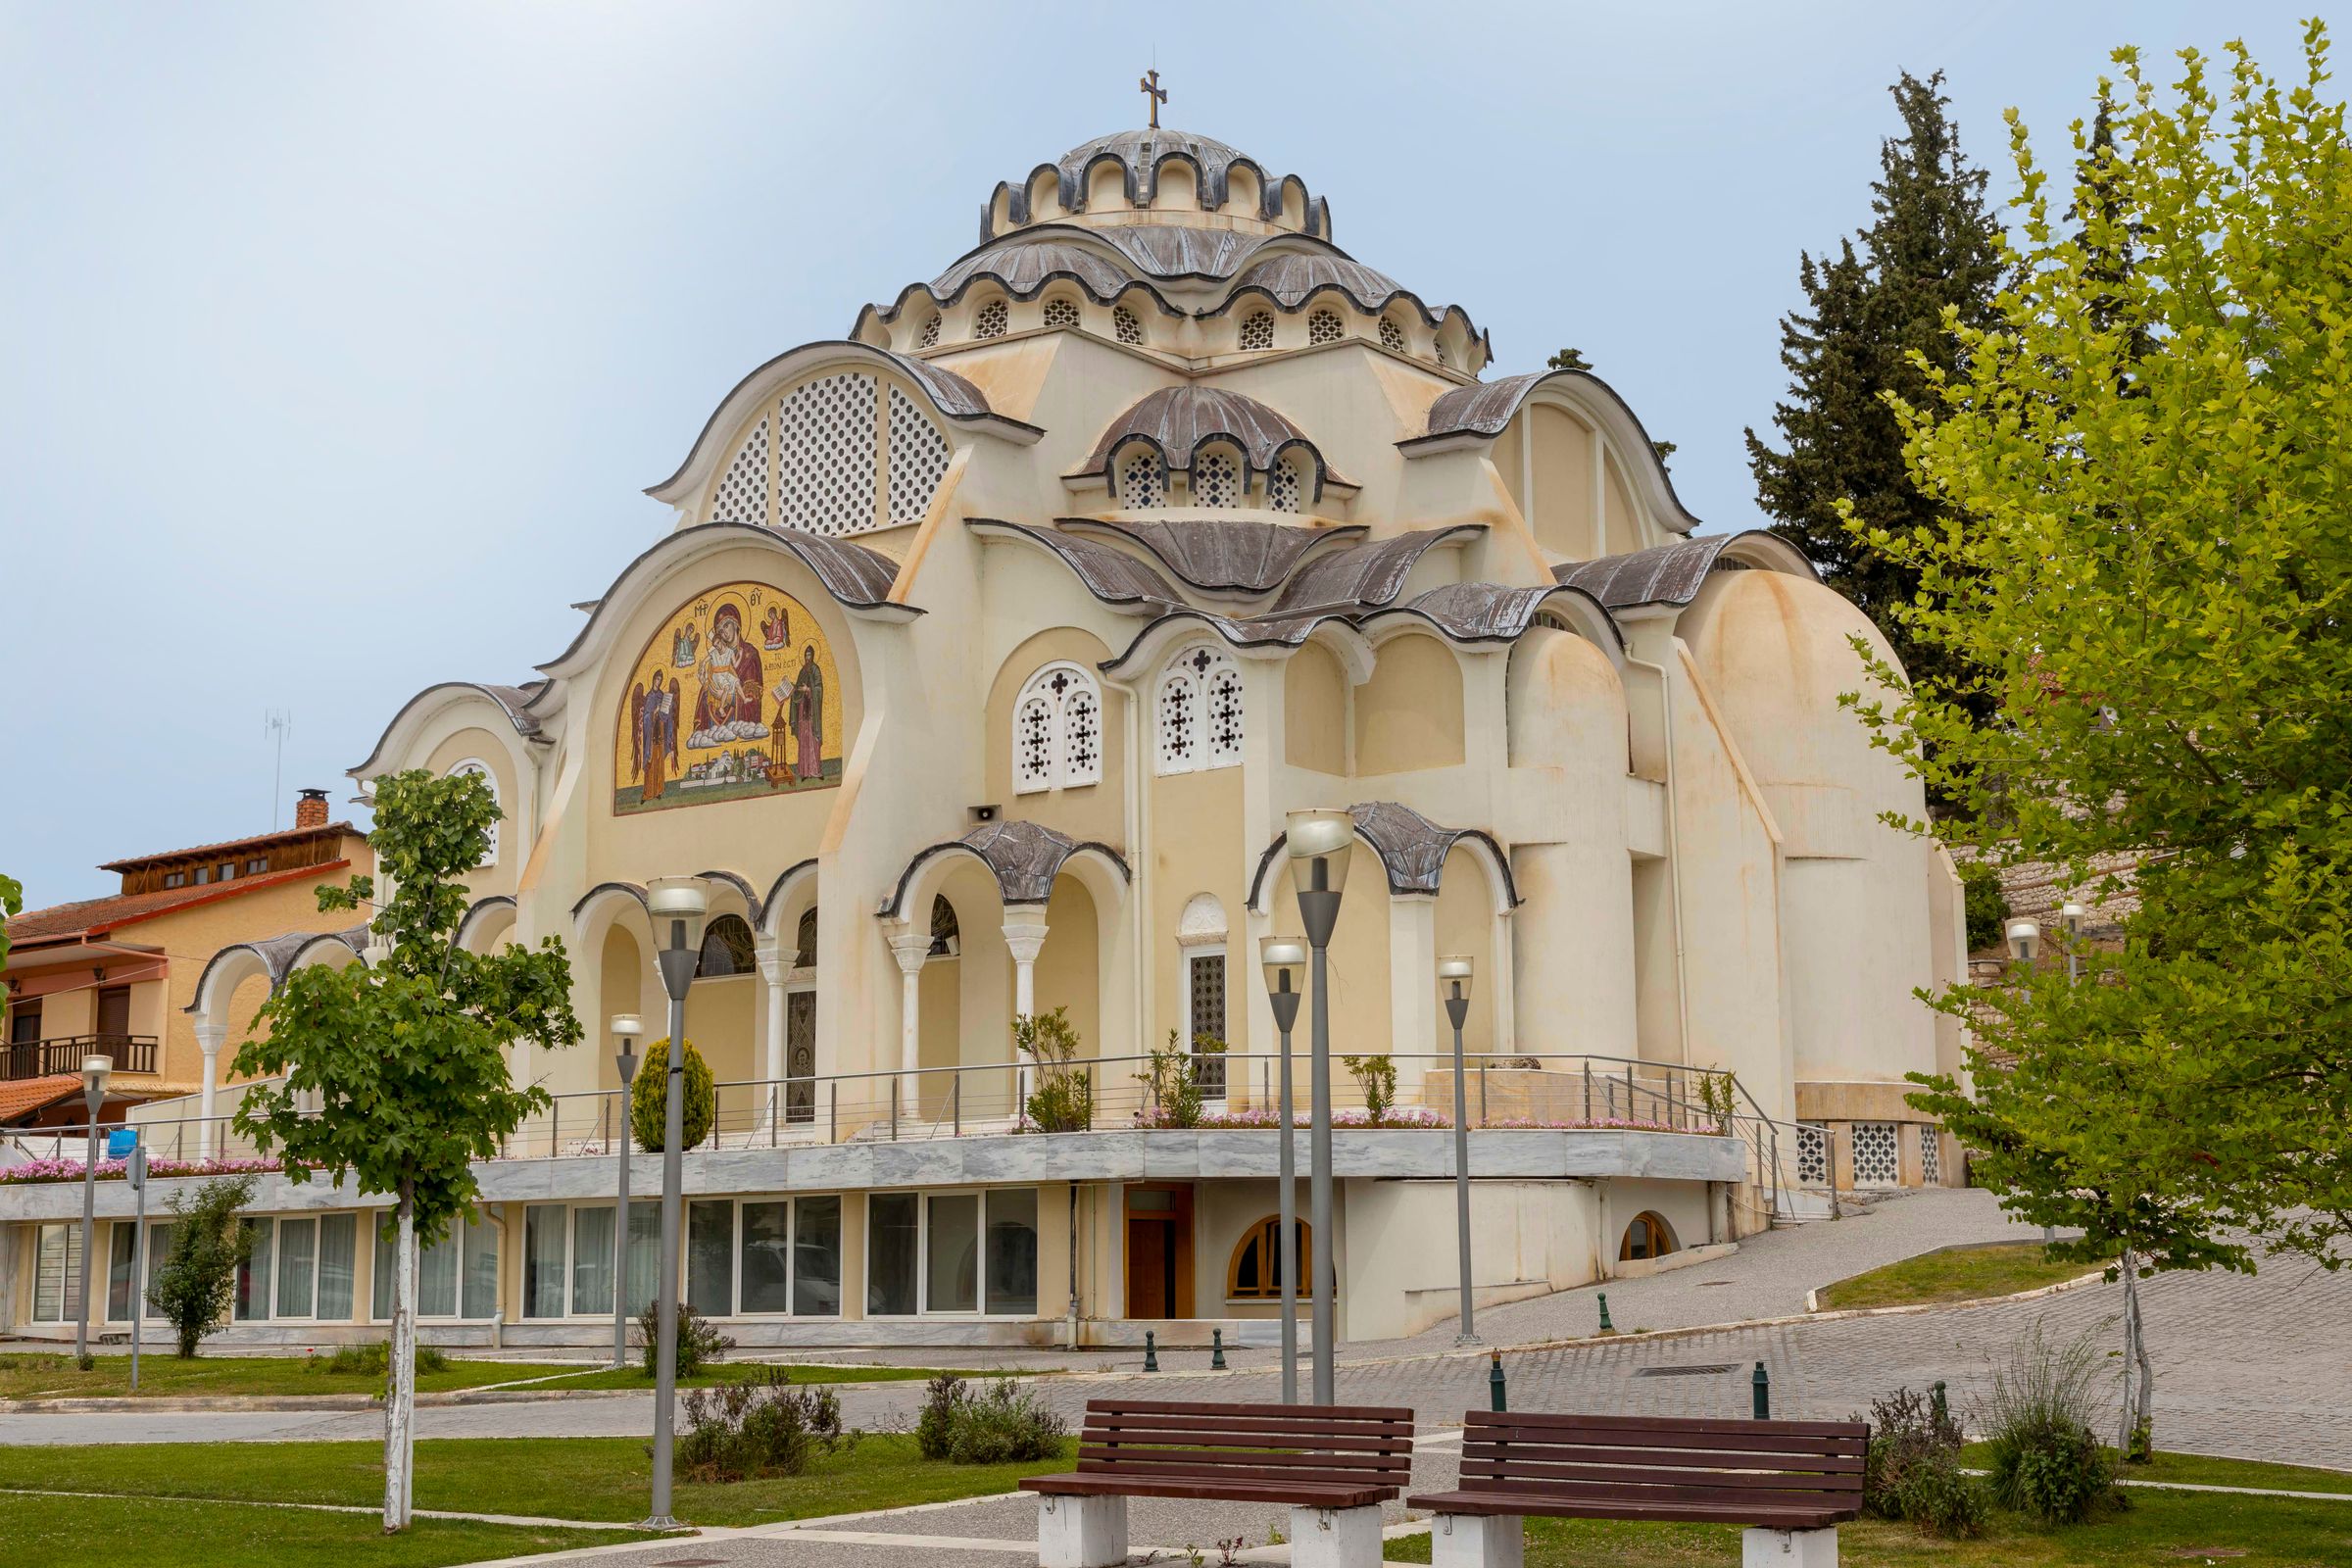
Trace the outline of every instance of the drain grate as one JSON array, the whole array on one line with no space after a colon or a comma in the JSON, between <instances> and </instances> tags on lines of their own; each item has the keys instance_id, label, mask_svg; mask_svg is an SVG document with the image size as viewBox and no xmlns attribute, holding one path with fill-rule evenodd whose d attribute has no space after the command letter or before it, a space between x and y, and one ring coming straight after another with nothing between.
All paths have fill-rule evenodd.
<instances>
[{"instance_id":1,"label":"drain grate","mask_svg":"<svg viewBox=\"0 0 2352 1568\"><path fill-rule=\"evenodd\" d=\"M1731 1286L1739 1282L1732 1280L1716 1280L1700 1282L1693 1288L1715 1288Z\"/></svg>"},{"instance_id":2,"label":"drain grate","mask_svg":"<svg viewBox=\"0 0 2352 1568\"><path fill-rule=\"evenodd\" d=\"M652 1568L723 1568L724 1559L699 1557L664 1560L654 1564Z\"/></svg>"},{"instance_id":3,"label":"drain grate","mask_svg":"<svg viewBox=\"0 0 2352 1568\"><path fill-rule=\"evenodd\" d=\"M1636 1377L1668 1377L1716 1375L1729 1373L1736 1370L1735 1364L1694 1364L1645 1367L1638 1369L1632 1374Z\"/></svg>"}]
</instances>

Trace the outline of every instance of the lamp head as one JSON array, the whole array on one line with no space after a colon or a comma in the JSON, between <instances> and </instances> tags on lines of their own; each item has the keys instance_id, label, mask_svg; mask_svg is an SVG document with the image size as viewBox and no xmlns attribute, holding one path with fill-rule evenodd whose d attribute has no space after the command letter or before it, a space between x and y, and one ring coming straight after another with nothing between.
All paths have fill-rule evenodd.
<instances>
[{"instance_id":1,"label":"lamp head","mask_svg":"<svg viewBox=\"0 0 2352 1568\"><path fill-rule=\"evenodd\" d=\"M642 1021L636 1013L613 1014L609 1023L609 1030L614 1042L616 1067L624 1087L632 1081L638 1064L637 1044L643 1032Z\"/></svg>"},{"instance_id":2,"label":"lamp head","mask_svg":"<svg viewBox=\"0 0 2352 1568\"><path fill-rule=\"evenodd\" d=\"M2032 963L2037 952L2040 933L2040 925L2030 919L2017 919L2009 922L2006 929L2007 940L2014 957L2021 962Z\"/></svg>"},{"instance_id":3,"label":"lamp head","mask_svg":"<svg viewBox=\"0 0 2352 1568\"><path fill-rule=\"evenodd\" d=\"M394 951L393 946L382 934L371 931L361 955L364 962L370 969L380 968L390 960Z\"/></svg>"},{"instance_id":4,"label":"lamp head","mask_svg":"<svg viewBox=\"0 0 2352 1568\"><path fill-rule=\"evenodd\" d=\"M699 952L709 911L708 885L699 877L657 878L648 884L646 906L653 924L657 949Z\"/></svg>"},{"instance_id":5,"label":"lamp head","mask_svg":"<svg viewBox=\"0 0 2352 1568\"><path fill-rule=\"evenodd\" d=\"M1293 861L1293 879L1309 942L1318 948L1329 944L1352 853L1355 830L1352 815L1345 810L1312 809L1289 812L1286 819L1286 843Z\"/></svg>"},{"instance_id":6,"label":"lamp head","mask_svg":"<svg viewBox=\"0 0 2352 1568\"><path fill-rule=\"evenodd\" d=\"M1443 956L1438 962L1437 972L1442 997L1467 999L1470 994L1474 970L1474 960L1471 956Z\"/></svg>"},{"instance_id":7,"label":"lamp head","mask_svg":"<svg viewBox=\"0 0 2352 1568\"><path fill-rule=\"evenodd\" d=\"M98 1105L103 1100L114 1066L113 1059L109 1056L93 1054L83 1058L80 1064L80 1074L85 1095L94 1116Z\"/></svg>"},{"instance_id":8,"label":"lamp head","mask_svg":"<svg viewBox=\"0 0 2352 1568\"><path fill-rule=\"evenodd\" d=\"M1269 993L1275 995L1303 993L1309 956L1308 946L1302 938L1268 934L1260 940L1261 963Z\"/></svg>"},{"instance_id":9,"label":"lamp head","mask_svg":"<svg viewBox=\"0 0 2352 1568\"><path fill-rule=\"evenodd\" d=\"M2084 906L2078 903L2070 901L2061 906L2060 920L2063 930L2070 939L2079 939L2082 934L2086 913Z\"/></svg>"}]
</instances>

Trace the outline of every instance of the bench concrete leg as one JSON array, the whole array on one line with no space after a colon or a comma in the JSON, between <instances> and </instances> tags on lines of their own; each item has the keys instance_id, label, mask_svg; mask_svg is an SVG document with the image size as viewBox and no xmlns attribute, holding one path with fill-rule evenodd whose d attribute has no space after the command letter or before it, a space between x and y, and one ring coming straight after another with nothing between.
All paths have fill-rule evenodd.
<instances>
[{"instance_id":1,"label":"bench concrete leg","mask_svg":"<svg viewBox=\"0 0 2352 1568\"><path fill-rule=\"evenodd\" d=\"M1748 1528L1743 1532L1742 1568L1838 1568L1838 1530L1834 1527L1793 1531L1768 1528Z\"/></svg>"},{"instance_id":2,"label":"bench concrete leg","mask_svg":"<svg viewBox=\"0 0 2352 1568\"><path fill-rule=\"evenodd\" d=\"M1039 1503L1039 1568L1115 1568L1126 1563L1129 1553L1127 1500L1124 1496L1077 1496L1042 1494Z\"/></svg>"},{"instance_id":3,"label":"bench concrete leg","mask_svg":"<svg viewBox=\"0 0 2352 1568\"><path fill-rule=\"evenodd\" d=\"M1374 1568L1383 1561L1382 1511L1376 1506L1347 1508L1292 1507L1290 1535L1292 1568Z\"/></svg>"},{"instance_id":4,"label":"bench concrete leg","mask_svg":"<svg viewBox=\"0 0 2352 1568\"><path fill-rule=\"evenodd\" d=\"M1439 1514L1432 1521L1432 1568L1522 1568L1524 1557L1523 1520L1518 1516L1454 1515Z\"/></svg>"}]
</instances>

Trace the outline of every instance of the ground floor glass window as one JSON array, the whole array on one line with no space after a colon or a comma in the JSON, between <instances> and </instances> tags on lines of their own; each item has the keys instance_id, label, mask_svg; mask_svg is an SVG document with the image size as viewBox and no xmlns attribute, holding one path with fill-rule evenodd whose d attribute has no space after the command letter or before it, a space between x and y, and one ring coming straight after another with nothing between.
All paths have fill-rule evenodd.
<instances>
[{"instance_id":1,"label":"ground floor glass window","mask_svg":"<svg viewBox=\"0 0 2352 1568\"><path fill-rule=\"evenodd\" d=\"M1038 1281L1037 1236L1038 1204L1036 1189L1013 1189L984 1193L876 1194L868 1199L868 1313L875 1316L972 1313L1032 1316L1037 1308Z\"/></svg>"},{"instance_id":2,"label":"ground floor glass window","mask_svg":"<svg viewBox=\"0 0 2352 1568\"><path fill-rule=\"evenodd\" d=\"M478 1212L470 1223L453 1223L443 1239L420 1250L417 1267L416 1312L419 1318L488 1319L498 1314L497 1293L498 1227ZM373 1318L388 1322L393 1312L396 1227L380 1210L368 1216L375 1228L371 1307ZM526 1295L539 1282L529 1277L526 1261Z\"/></svg>"}]
</instances>

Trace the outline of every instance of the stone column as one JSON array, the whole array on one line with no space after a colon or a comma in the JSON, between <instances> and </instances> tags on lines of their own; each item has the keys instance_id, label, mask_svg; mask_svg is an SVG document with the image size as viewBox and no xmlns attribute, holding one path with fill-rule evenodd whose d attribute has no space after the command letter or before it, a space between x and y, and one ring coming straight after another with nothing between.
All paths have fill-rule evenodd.
<instances>
[{"instance_id":1,"label":"stone column","mask_svg":"<svg viewBox=\"0 0 2352 1568\"><path fill-rule=\"evenodd\" d=\"M790 968L779 942L764 938L756 944L755 953L765 989L765 1034L762 1075L766 1080L759 1125L765 1129L782 1118L784 1091L780 1081L786 1076L786 979Z\"/></svg>"},{"instance_id":2,"label":"stone column","mask_svg":"<svg viewBox=\"0 0 2352 1568\"><path fill-rule=\"evenodd\" d=\"M1002 930L1015 964L1014 1014L1016 1018L1035 1014L1034 967L1048 934L1043 906L1013 906L1006 908ZM1031 1064L1025 1059L1015 1059L1013 1115L1022 1116L1030 1092Z\"/></svg>"},{"instance_id":3,"label":"stone column","mask_svg":"<svg viewBox=\"0 0 2352 1568\"><path fill-rule=\"evenodd\" d=\"M914 929L910 921L907 928L890 936L888 940L902 972L900 1090L901 1116L909 1118L919 1113L919 1086L920 1013L919 973L930 952L931 939L927 930Z\"/></svg>"},{"instance_id":4,"label":"stone column","mask_svg":"<svg viewBox=\"0 0 2352 1568\"><path fill-rule=\"evenodd\" d=\"M1450 1031L1441 1035L1436 969L1436 899L1431 895L1392 895L1390 899L1390 964L1392 1030L1391 1053L1427 1058L1434 1053L1450 1054ZM1425 1073L1439 1066L1435 1060L1424 1059L1399 1066L1399 1099L1418 1089L1421 1079L1407 1074Z\"/></svg>"},{"instance_id":5,"label":"stone column","mask_svg":"<svg viewBox=\"0 0 2352 1568\"><path fill-rule=\"evenodd\" d=\"M201 1122L198 1158L210 1159L219 1146L217 1125L215 1121L218 1072L217 1059L227 1033L225 1024L206 1022L195 1024L194 1029L202 1053L203 1062L200 1106Z\"/></svg>"}]
</instances>

